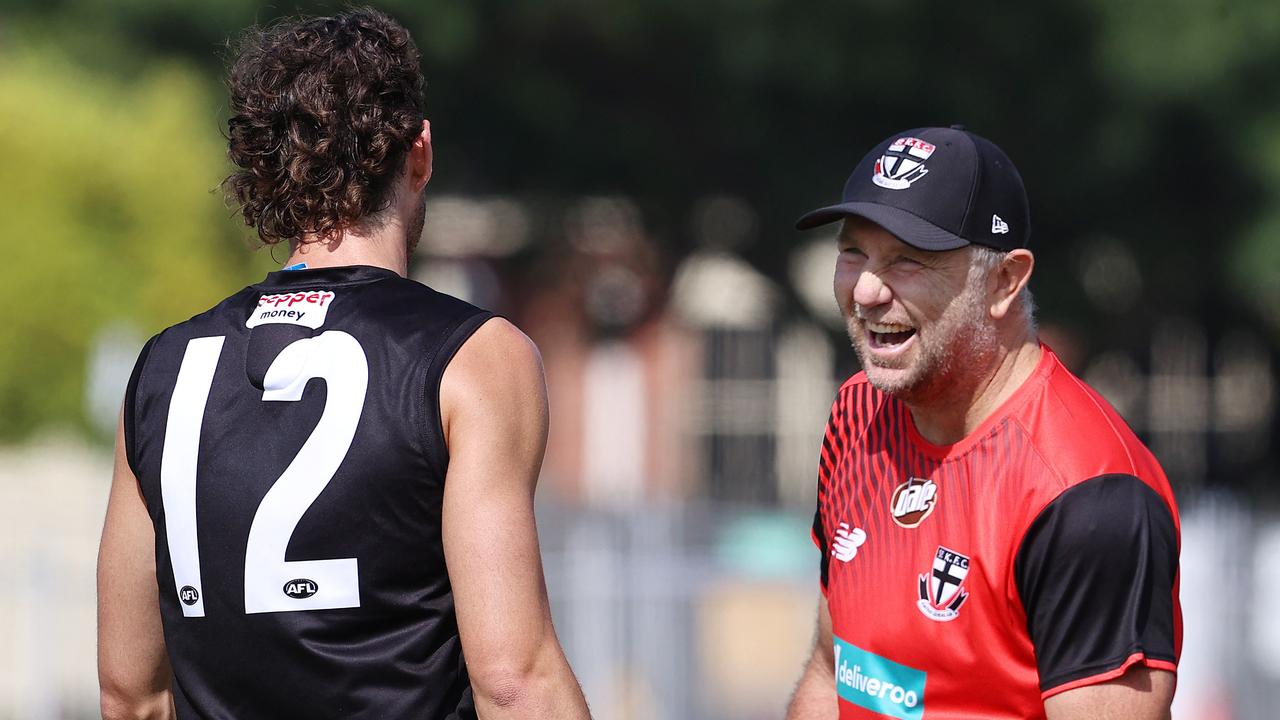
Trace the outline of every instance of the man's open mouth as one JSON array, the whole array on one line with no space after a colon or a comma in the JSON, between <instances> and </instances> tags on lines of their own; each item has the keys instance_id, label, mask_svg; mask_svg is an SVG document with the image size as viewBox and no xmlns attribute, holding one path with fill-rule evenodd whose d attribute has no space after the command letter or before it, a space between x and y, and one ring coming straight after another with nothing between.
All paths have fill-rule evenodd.
<instances>
[{"instance_id":1,"label":"man's open mouth","mask_svg":"<svg viewBox=\"0 0 1280 720\"><path fill-rule=\"evenodd\" d=\"M876 349L893 349L907 342L916 333L916 329L909 326L892 323L884 323L867 321L865 325L870 339L871 346Z\"/></svg>"}]
</instances>

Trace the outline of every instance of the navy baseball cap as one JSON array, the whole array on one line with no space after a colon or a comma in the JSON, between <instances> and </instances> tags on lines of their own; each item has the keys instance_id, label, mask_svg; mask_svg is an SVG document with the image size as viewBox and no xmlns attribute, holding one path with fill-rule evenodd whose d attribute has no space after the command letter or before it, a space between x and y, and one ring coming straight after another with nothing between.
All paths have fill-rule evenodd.
<instances>
[{"instance_id":1,"label":"navy baseball cap","mask_svg":"<svg viewBox=\"0 0 1280 720\"><path fill-rule=\"evenodd\" d=\"M795 227L802 230L828 224L852 215L871 220L908 244L923 250L942 251L977 244L1004 251L1027 247L1030 237L1030 214L1026 193L1019 173L1005 153L993 143L956 125L948 128L920 128L894 134L875 147L861 161L845 184L841 203L813 210L799 218Z\"/></svg>"}]
</instances>

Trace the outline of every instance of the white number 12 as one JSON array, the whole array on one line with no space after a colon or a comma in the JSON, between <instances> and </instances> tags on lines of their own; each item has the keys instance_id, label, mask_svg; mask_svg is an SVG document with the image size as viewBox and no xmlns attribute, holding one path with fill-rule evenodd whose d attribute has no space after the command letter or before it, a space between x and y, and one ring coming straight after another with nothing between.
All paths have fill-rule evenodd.
<instances>
[{"instance_id":1,"label":"white number 12","mask_svg":"<svg viewBox=\"0 0 1280 720\"><path fill-rule=\"evenodd\" d=\"M323 378L327 386L326 402L320 420L290 464L265 495L252 520L246 549L244 595L246 613L255 613L344 608L360 606L357 558L298 561L285 561L287 545L301 517L328 485L350 448L361 414L368 384L368 362L362 347L350 334L339 331L327 331L318 336L292 342L274 359L265 376L262 401L300 401L309 379ZM193 338L187 346L170 404L161 463L161 485L167 540L175 582L185 617L205 616L196 525L196 482L199 442L204 411L225 337ZM286 592L295 585L305 589L297 592Z\"/></svg>"}]
</instances>

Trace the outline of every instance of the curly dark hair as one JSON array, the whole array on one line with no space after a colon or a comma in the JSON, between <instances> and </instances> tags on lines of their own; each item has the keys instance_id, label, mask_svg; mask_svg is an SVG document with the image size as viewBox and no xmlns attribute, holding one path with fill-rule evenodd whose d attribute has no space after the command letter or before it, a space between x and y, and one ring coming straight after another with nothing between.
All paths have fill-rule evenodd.
<instances>
[{"instance_id":1,"label":"curly dark hair","mask_svg":"<svg viewBox=\"0 0 1280 720\"><path fill-rule=\"evenodd\" d=\"M239 41L228 77L231 116L228 122L229 159L240 169L225 179L222 186L234 196L246 224L255 228L264 244L302 240L307 234L326 238L345 228L357 226L388 207L393 199L393 180L399 175L408 150L423 126L424 102L420 54L406 29L380 11L360 7L333 17L294 19L247 31Z\"/></svg>"}]
</instances>

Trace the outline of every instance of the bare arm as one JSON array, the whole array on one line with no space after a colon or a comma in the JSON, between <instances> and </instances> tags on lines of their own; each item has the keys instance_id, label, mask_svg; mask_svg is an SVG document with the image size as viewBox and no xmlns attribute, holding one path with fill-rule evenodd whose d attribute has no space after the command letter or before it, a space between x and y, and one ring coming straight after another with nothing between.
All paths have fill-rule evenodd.
<instances>
[{"instance_id":1,"label":"bare arm","mask_svg":"<svg viewBox=\"0 0 1280 720\"><path fill-rule=\"evenodd\" d=\"M494 318L481 327L460 349L447 368L441 384L441 409L450 458L444 494L443 525L444 550L455 597L460 637L480 717L489 720L505 718L572 720L589 717L585 699L557 641L550 614L534 518L534 491L547 439L548 409L540 357L532 343L509 322Z\"/></svg>"},{"instance_id":2,"label":"bare arm","mask_svg":"<svg viewBox=\"0 0 1280 720\"><path fill-rule=\"evenodd\" d=\"M820 599L814 648L812 655L805 668L789 707L786 720L835 720L838 716L838 704L836 699L833 644L831 620L827 601L825 597Z\"/></svg>"},{"instance_id":3,"label":"bare arm","mask_svg":"<svg viewBox=\"0 0 1280 720\"><path fill-rule=\"evenodd\" d=\"M163 637L158 599L154 550L154 530L136 479L125 458L122 424L117 433L114 471L98 560L97 577L98 599L98 660L101 710L104 720L119 718L172 718L174 714L170 685L170 670Z\"/></svg>"},{"instance_id":4,"label":"bare arm","mask_svg":"<svg viewBox=\"0 0 1280 720\"><path fill-rule=\"evenodd\" d=\"M1054 695L1044 701L1047 720L1168 720L1175 687L1175 676L1170 672L1136 665L1119 678L1111 681L1077 688Z\"/></svg>"}]
</instances>

